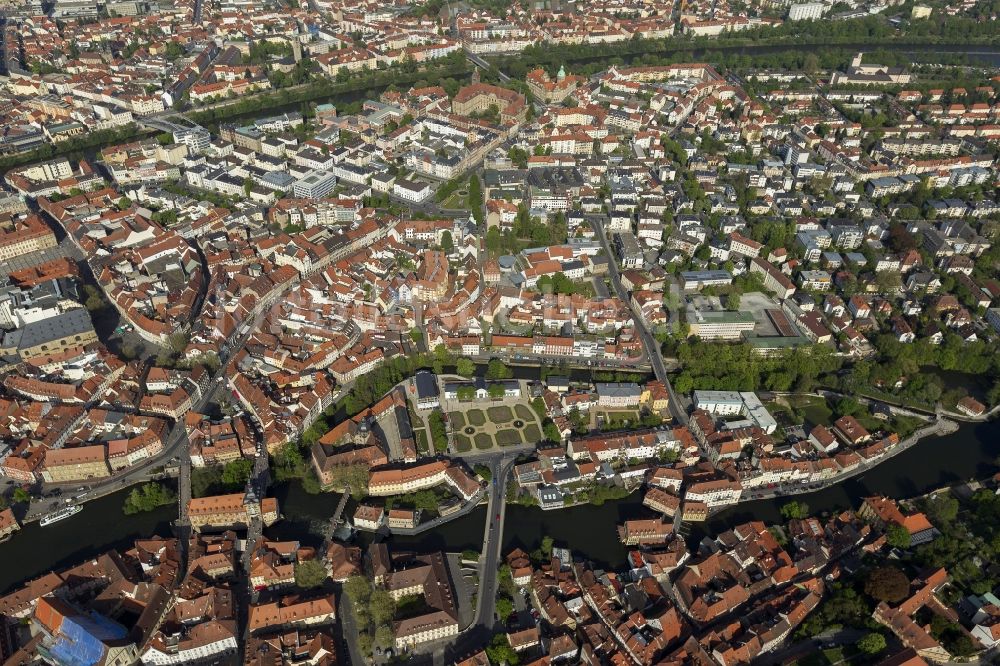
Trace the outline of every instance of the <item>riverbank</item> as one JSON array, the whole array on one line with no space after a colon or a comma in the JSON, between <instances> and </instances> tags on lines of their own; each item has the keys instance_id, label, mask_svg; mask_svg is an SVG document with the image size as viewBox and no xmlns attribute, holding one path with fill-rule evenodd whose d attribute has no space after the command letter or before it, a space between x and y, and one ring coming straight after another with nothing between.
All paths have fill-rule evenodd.
<instances>
[{"instance_id":1,"label":"riverbank","mask_svg":"<svg viewBox=\"0 0 1000 666\"><path fill-rule=\"evenodd\" d=\"M63 494L55 497L36 500L30 504L27 513L19 520L24 525L37 522L45 515L56 509L66 505L65 499L75 497L74 503L83 504L121 493L146 483L174 479L178 476L179 470L175 469L122 479L116 483L112 483L91 487L85 483L81 486L77 485L82 482L74 482L49 487L58 487L63 489ZM87 489L74 496L72 491L81 487Z\"/></svg>"},{"instance_id":2,"label":"riverbank","mask_svg":"<svg viewBox=\"0 0 1000 666\"><path fill-rule=\"evenodd\" d=\"M819 482L811 484L785 484L758 494L745 492L738 503L792 496L814 492L842 483L869 470L874 469L919 443L924 438L954 434L959 430L959 426L956 422L942 418L918 430L882 455L869 461L865 460L856 467ZM726 510L728 507L719 507L719 511Z\"/></svg>"}]
</instances>

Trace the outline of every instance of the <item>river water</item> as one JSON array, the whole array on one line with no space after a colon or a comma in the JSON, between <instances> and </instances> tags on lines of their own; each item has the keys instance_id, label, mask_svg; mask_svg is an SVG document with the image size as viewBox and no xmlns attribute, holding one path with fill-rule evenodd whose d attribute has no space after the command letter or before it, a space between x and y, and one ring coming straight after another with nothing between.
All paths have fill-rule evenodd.
<instances>
[{"instance_id":1,"label":"river water","mask_svg":"<svg viewBox=\"0 0 1000 666\"><path fill-rule=\"evenodd\" d=\"M76 515L42 528L37 522L27 524L8 541L0 545L0 591L7 590L21 581L46 573L51 570L64 568L81 562L88 558L113 548L129 547L136 538L171 534L171 523L177 516L176 503L145 513L125 515L122 508L129 491L124 490L86 503L83 510Z\"/></svg>"},{"instance_id":2,"label":"river water","mask_svg":"<svg viewBox=\"0 0 1000 666\"><path fill-rule=\"evenodd\" d=\"M916 496L946 484L987 477L998 471L995 462L1000 452L1000 421L983 424L963 424L955 434L925 439L870 471L827 489L795 497L807 503L814 514L856 507L864 496L879 494L900 498ZM87 504L80 514L44 528L30 523L0 547L0 592L24 580L78 562L110 548L128 546L136 537L170 534L170 521L177 515L173 505L149 513L127 516L120 509L128 491L122 491ZM626 551L617 540L616 524L626 519L652 516L641 504L640 492L625 499L598 505L548 511L514 505L507 508L503 549L518 546L533 550L546 535L606 567L622 565ZM273 489L280 502L283 520L266 532L270 538L298 539L305 545L319 545L324 525L340 500L337 494L308 495L296 484L283 484ZM393 537L392 543L399 548L461 550L479 548L483 533L486 507L482 507L429 533L410 538ZM780 521L779 508L787 499L752 501L727 510L690 533L689 544L706 534L714 534L746 520L756 519L771 523ZM363 544L371 537L363 534L359 537Z\"/></svg>"}]
</instances>

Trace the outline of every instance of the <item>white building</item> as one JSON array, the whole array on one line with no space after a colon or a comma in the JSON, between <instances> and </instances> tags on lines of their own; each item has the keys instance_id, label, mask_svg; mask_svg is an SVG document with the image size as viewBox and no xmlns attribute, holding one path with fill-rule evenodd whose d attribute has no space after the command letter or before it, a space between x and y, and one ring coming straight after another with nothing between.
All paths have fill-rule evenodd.
<instances>
[{"instance_id":1,"label":"white building","mask_svg":"<svg viewBox=\"0 0 1000 666\"><path fill-rule=\"evenodd\" d=\"M431 189L428 183L416 182L404 179L397 179L393 185L393 194L398 197L407 201L418 203L425 201L431 195Z\"/></svg>"},{"instance_id":2,"label":"white building","mask_svg":"<svg viewBox=\"0 0 1000 666\"><path fill-rule=\"evenodd\" d=\"M744 406L744 402L739 392L731 391L695 390L693 396L695 409L702 409L712 414L719 415L738 415L742 413Z\"/></svg>"},{"instance_id":3,"label":"white building","mask_svg":"<svg viewBox=\"0 0 1000 666\"><path fill-rule=\"evenodd\" d=\"M694 392L693 397L695 408L704 410L712 414L724 416L738 415L746 417L769 435L777 429L777 423L754 392L747 392L699 390Z\"/></svg>"},{"instance_id":4,"label":"white building","mask_svg":"<svg viewBox=\"0 0 1000 666\"><path fill-rule=\"evenodd\" d=\"M812 20L821 18L826 10L826 4L819 2L810 2L806 3L792 4L789 9L788 19L791 21L808 20Z\"/></svg>"},{"instance_id":5,"label":"white building","mask_svg":"<svg viewBox=\"0 0 1000 666\"><path fill-rule=\"evenodd\" d=\"M337 179L333 174L325 171L314 170L301 179L295 182L293 186L293 191L296 198L304 198L319 199L327 196L332 192L336 184Z\"/></svg>"}]
</instances>

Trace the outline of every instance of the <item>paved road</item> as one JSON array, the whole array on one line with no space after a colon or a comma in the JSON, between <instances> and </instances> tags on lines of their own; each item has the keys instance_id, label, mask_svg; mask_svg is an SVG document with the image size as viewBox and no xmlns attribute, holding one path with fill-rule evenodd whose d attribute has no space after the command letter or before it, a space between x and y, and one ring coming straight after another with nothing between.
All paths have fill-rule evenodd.
<instances>
[{"instance_id":1,"label":"paved road","mask_svg":"<svg viewBox=\"0 0 1000 666\"><path fill-rule=\"evenodd\" d=\"M506 503L506 492L507 478L516 461L514 457L504 454L492 459L487 464L493 476L488 490L489 494L488 512L480 560L480 582L478 592L477 607L472 626L479 626L489 629L493 627L494 623L498 568L500 562Z\"/></svg>"},{"instance_id":2,"label":"paved road","mask_svg":"<svg viewBox=\"0 0 1000 666\"><path fill-rule=\"evenodd\" d=\"M463 48L467 59L475 65L480 68L488 71L491 70L491 65L484 59L480 56L473 53L468 50ZM501 81L505 83L509 82L512 79L508 76L498 69L497 68L498 75Z\"/></svg>"},{"instance_id":3,"label":"paved road","mask_svg":"<svg viewBox=\"0 0 1000 666\"><path fill-rule=\"evenodd\" d=\"M664 383L669 395L669 408L676 421L681 424L687 424L688 418L680 404L669 380L658 341L651 335L640 313L632 307L628 293L622 285L615 255L611 248L603 226L599 221L593 220L592 225L599 238L606 255L610 258L609 264L609 276L615 292L620 299L633 310L635 324L657 379Z\"/></svg>"}]
</instances>

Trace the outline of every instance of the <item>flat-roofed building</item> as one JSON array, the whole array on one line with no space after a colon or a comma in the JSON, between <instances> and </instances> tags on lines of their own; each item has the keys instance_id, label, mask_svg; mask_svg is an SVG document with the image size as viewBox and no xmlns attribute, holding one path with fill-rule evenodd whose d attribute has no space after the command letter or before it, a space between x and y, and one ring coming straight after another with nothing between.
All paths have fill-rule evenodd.
<instances>
[{"instance_id":1,"label":"flat-roofed building","mask_svg":"<svg viewBox=\"0 0 1000 666\"><path fill-rule=\"evenodd\" d=\"M706 287L719 286L727 286L732 284L733 276L729 271L723 270L704 270L700 271L685 271L681 272L681 282L682 288L686 291L695 291Z\"/></svg>"},{"instance_id":2,"label":"flat-roofed building","mask_svg":"<svg viewBox=\"0 0 1000 666\"><path fill-rule=\"evenodd\" d=\"M742 413L744 402L739 392L735 391L697 390L693 394L694 405L696 409L702 409L710 413L718 415L737 415Z\"/></svg>"},{"instance_id":3,"label":"flat-roofed building","mask_svg":"<svg viewBox=\"0 0 1000 666\"><path fill-rule=\"evenodd\" d=\"M738 339L745 333L753 332L755 325L754 316L750 312L703 310L689 305L687 309L687 319L690 329L690 334L705 340L713 340L717 339L730 340Z\"/></svg>"}]
</instances>

